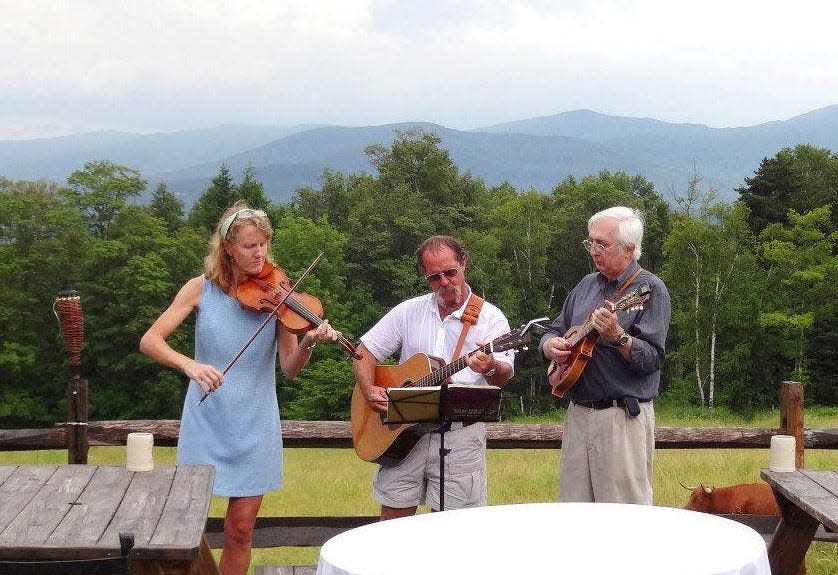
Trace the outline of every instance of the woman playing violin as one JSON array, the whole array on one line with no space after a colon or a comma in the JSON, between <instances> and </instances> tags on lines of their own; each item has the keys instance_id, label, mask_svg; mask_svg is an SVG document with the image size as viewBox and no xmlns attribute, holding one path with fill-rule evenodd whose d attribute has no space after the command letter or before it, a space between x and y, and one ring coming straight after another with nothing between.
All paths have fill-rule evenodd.
<instances>
[{"instance_id":1,"label":"woman playing violin","mask_svg":"<svg viewBox=\"0 0 838 575\"><path fill-rule=\"evenodd\" d=\"M264 493L282 487L282 445L278 405L275 387L275 371L277 355L283 374L289 379L294 378L309 360L315 343L338 340L340 335L325 321L298 337L278 321L270 321L225 373L220 370L265 321L267 314L245 309L235 297L240 283L272 263L268 250L274 232L264 212L238 203L223 214L210 241L210 251L204 262L204 274L187 281L169 306L142 337L139 350L161 364L183 371L190 379L182 414L177 454L179 464L210 464L215 466L214 494L230 497L224 523L224 544L219 566L223 575L244 574L249 567L253 527ZM195 357L191 358L173 349L166 340L193 310L196 314L195 335ZM199 400L208 394L207 400L199 404Z\"/></svg>"}]
</instances>

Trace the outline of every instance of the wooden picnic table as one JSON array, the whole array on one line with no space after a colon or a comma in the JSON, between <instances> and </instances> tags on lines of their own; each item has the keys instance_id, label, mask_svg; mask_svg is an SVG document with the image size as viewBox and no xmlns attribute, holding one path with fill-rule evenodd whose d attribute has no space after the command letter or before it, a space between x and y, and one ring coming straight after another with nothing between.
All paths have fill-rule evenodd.
<instances>
[{"instance_id":1,"label":"wooden picnic table","mask_svg":"<svg viewBox=\"0 0 838 575\"><path fill-rule=\"evenodd\" d=\"M838 470L819 470L801 469L791 472L779 472L763 469L760 476L771 485L780 509L781 517L770 543L768 551L772 575L792 575L798 572L819 525L829 532L838 532Z\"/></svg>"},{"instance_id":2,"label":"wooden picnic table","mask_svg":"<svg viewBox=\"0 0 838 575\"><path fill-rule=\"evenodd\" d=\"M119 532L133 533L135 542L132 558L132 573L156 573L177 574L196 573L216 575L218 571L204 534L214 478L214 468L206 465L165 465L146 472L129 472L122 466L72 465L0 465L0 560L47 560L110 557L120 555Z\"/></svg>"}]
</instances>

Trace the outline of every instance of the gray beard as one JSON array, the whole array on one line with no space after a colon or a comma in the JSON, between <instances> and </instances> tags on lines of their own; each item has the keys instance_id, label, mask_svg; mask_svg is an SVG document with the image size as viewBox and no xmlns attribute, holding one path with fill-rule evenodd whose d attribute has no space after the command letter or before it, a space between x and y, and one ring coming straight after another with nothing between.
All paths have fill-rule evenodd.
<instances>
[{"instance_id":1,"label":"gray beard","mask_svg":"<svg viewBox=\"0 0 838 575\"><path fill-rule=\"evenodd\" d=\"M433 302L439 307L444 309L448 307L440 293L444 289L446 290L451 289L455 292L457 301L460 301L462 294L462 289L458 286L449 286L446 288L442 288L434 291Z\"/></svg>"}]
</instances>

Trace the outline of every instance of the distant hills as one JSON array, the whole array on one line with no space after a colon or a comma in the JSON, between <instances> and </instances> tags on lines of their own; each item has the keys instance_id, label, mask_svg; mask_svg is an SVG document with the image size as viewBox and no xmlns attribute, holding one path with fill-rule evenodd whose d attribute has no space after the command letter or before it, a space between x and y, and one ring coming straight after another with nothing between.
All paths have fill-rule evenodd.
<instances>
[{"instance_id":1,"label":"distant hills","mask_svg":"<svg viewBox=\"0 0 838 575\"><path fill-rule=\"evenodd\" d=\"M581 110L462 131L427 123L409 123L359 127L321 126L268 127L230 125L212 129L150 134L99 132L36 140L0 141L0 175L13 179L52 179L63 183L68 175L89 160L107 159L140 170L152 189L161 180L189 206L206 187L224 162L237 180L246 167L253 166L269 197L275 202L286 202L296 189L304 185L318 186L325 167L347 173L372 170L363 149L370 144L390 145L396 132L416 128L437 133L459 167L493 186L505 181L520 189L534 188L547 193L568 175L580 178L606 170L640 174L654 182L659 193L670 200L673 193L682 192L694 173L702 177L702 188L714 186L722 199L731 200L763 158L775 155L780 149L806 143L838 151L838 104L785 120L746 127L717 129L695 124L676 124L645 118L622 117Z\"/></svg>"}]
</instances>

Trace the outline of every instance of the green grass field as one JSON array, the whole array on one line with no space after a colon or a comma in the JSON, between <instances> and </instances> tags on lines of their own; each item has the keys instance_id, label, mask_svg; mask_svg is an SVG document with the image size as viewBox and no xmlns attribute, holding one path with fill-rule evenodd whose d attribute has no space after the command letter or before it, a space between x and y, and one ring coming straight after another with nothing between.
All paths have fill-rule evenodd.
<instances>
[{"instance_id":1,"label":"green grass field","mask_svg":"<svg viewBox=\"0 0 838 575\"><path fill-rule=\"evenodd\" d=\"M378 507L371 495L373 465L359 460L351 449L286 449L285 454L285 485L282 490L268 494L264 500L261 516L377 515ZM701 482L714 486L760 481L759 470L768 465L769 449L691 450L658 449L656 453L654 495L656 505L683 507L689 495L678 483L691 485ZM557 470L559 454L557 450L488 450L490 504L555 501L557 493ZM766 412L744 421L732 416L707 418L691 417L664 409L658 412L658 425L675 426L738 426L773 427L779 420L779 413ZM263 564L315 564L319 548L275 548L254 550L252 566ZM838 572L838 544L815 543L806 557L809 575L826 575ZM58 463L66 461L66 451L0 452L0 463ZM838 469L838 450L806 450L805 467L816 469ZM838 427L838 408L820 408L806 411L806 427ZM99 464L124 464L124 448L108 447L90 449L89 462ZM174 462L175 448L155 448L155 461L159 463ZM214 498L210 512L214 516L224 516L226 502L224 498Z\"/></svg>"}]
</instances>

